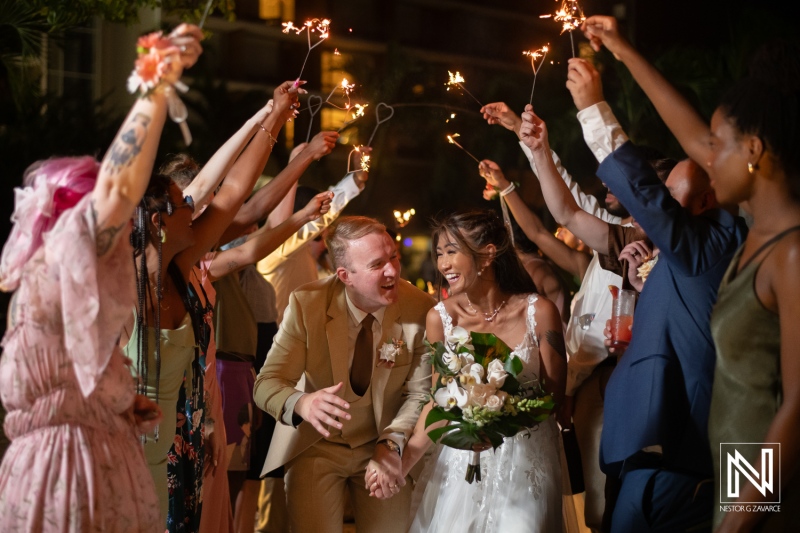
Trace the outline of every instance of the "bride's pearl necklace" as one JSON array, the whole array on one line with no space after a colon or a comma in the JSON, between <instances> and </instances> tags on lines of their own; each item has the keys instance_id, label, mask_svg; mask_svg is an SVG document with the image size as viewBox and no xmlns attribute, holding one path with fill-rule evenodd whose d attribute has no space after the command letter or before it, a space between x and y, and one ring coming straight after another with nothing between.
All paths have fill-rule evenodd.
<instances>
[{"instance_id":1,"label":"bride's pearl necklace","mask_svg":"<svg viewBox=\"0 0 800 533\"><path fill-rule=\"evenodd\" d=\"M499 306L495 308L492 312L482 312L477 310L473 305L469 299L469 297L465 294L469 308L476 314L480 313L484 316L484 320L488 322L492 322L499 312L504 306L507 300L502 301Z\"/></svg>"}]
</instances>

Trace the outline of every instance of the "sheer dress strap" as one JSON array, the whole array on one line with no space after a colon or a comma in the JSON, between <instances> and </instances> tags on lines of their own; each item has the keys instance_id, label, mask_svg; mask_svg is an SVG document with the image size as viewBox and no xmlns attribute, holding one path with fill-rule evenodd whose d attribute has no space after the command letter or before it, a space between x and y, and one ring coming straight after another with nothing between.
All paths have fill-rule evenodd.
<instances>
[{"instance_id":1,"label":"sheer dress strap","mask_svg":"<svg viewBox=\"0 0 800 533\"><path fill-rule=\"evenodd\" d=\"M538 294L533 293L528 296L527 319L527 325L528 331L532 339L534 344L538 347L538 339L535 333L536 324L535 315L535 303L538 299Z\"/></svg>"},{"instance_id":2,"label":"sheer dress strap","mask_svg":"<svg viewBox=\"0 0 800 533\"><path fill-rule=\"evenodd\" d=\"M446 337L451 334L453 328L452 323L452 319L447 312L445 308L444 302L439 302L435 307L439 313L444 327L444 333Z\"/></svg>"}]
</instances>

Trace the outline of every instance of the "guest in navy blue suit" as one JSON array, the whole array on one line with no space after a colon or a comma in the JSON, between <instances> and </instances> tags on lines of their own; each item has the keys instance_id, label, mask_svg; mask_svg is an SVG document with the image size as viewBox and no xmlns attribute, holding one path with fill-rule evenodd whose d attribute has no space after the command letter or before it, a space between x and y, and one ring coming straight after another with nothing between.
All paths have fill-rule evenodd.
<instances>
[{"instance_id":1,"label":"guest in navy blue suit","mask_svg":"<svg viewBox=\"0 0 800 533\"><path fill-rule=\"evenodd\" d=\"M747 232L743 220L718 207L706 173L690 160L680 162L663 185L647 161L630 142L623 143L601 163L598 174L661 251L644 287L634 318L633 341L615 369L606 389L604 422L601 445L601 466L608 475L620 477L622 486L612 520L613 532L678 531L704 524L709 528L712 508L712 467L708 444L707 425L715 356L709 328L709 317L723 273ZM527 107L520 137L543 162L549 157L545 124Z\"/></svg>"}]
</instances>

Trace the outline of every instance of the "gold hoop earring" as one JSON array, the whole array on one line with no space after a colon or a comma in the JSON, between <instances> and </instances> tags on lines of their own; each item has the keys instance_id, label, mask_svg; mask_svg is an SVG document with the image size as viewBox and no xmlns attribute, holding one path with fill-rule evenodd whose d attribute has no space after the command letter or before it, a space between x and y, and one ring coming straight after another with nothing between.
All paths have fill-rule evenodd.
<instances>
[{"instance_id":1,"label":"gold hoop earring","mask_svg":"<svg viewBox=\"0 0 800 533\"><path fill-rule=\"evenodd\" d=\"M757 168L753 163L749 162L748 163L747 165L749 174L753 175L756 168Z\"/></svg>"}]
</instances>

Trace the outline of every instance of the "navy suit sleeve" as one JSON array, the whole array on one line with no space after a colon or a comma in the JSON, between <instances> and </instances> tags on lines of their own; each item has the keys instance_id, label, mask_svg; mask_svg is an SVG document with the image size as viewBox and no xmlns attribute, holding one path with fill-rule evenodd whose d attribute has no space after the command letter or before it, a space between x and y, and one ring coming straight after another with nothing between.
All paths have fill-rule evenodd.
<instances>
[{"instance_id":1,"label":"navy suit sleeve","mask_svg":"<svg viewBox=\"0 0 800 533\"><path fill-rule=\"evenodd\" d=\"M626 142L604 160L598 170L598 176L608 187L633 217L643 228L647 235L669 262L688 276L699 275L707 271L730 253L731 241L731 231L722 224L720 218L730 218L728 226L733 226L733 216L721 210L713 210L694 217L672 197L651 166L631 142Z\"/></svg>"}]
</instances>

